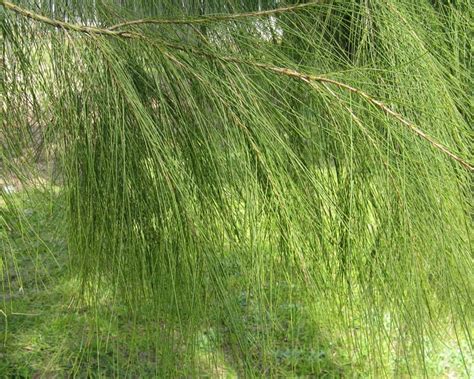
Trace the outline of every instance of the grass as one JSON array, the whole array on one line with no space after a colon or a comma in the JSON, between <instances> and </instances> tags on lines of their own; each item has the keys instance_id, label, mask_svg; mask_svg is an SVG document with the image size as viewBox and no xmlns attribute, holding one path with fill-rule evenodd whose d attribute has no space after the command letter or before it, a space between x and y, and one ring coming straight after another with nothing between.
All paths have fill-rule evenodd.
<instances>
[{"instance_id":1,"label":"grass","mask_svg":"<svg viewBox=\"0 0 474 379\"><path fill-rule=\"evenodd\" d=\"M16 257L16 263L2 261L2 316L0 326L3 341L0 347L0 377L20 377L29 378L73 376L84 377L150 377L159 375L157 352L150 348L150 331L156 330L155 320L146 322L145 318L137 318L132 322L126 308L113 301L105 290L101 297L101 307L93 307L80 300L81 296L79 277L70 271L68 254L63 232L58 226L62 200L58 193L49 194L34 192L27 196L23 193L9 194L8 204L14 202L24 214L30 230L40 237L40 244L16 234L14 229L3 227L1 231L1 241L9 241L8 250ZM316 327L323 317L304 304L304 298L297 295L300 290L289 286L286 282L276 283L271 292L277 307L263 309L255 300L253 292L237 291L244 286L239 281L243 278L235 267L230 286L234 288L246 335L253 337L248 352L259 374L276 376L365 377L370 373L369 368L351 361L352 351L326 336L324 328ZM238 376L241 363L225 343L225 327L213 325L200 333L197 344L199 372L194 373L201 377L233 378ZM454 341L448 345L427 354L429 377L462 378L466 373L462 354ZM4 220L10 220L11 215L4 203L1 209ZM473 369L472 359L466 362L469 371ZM215 327L223 329L217 334ZM287 335L292 335L290 344Z\"/></svg>"}]
</instances>

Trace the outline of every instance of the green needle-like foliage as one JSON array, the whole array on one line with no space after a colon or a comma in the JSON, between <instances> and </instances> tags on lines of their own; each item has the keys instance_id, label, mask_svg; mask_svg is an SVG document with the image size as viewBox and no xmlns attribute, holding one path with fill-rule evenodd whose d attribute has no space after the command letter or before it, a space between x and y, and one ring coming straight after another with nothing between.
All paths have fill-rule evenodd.
<instances>
[{"instance_id":1,"label":"green needle-like foliage","mask_svg":"<svg viewBox=\"0 0 474 379\"><path fill-rule=\"evenodd\" d=\"M226 365L242 376L430 375L427 360L438 344L454 340L462 350L465 373L469 373L472 342L474 277L472 247L472 8L471 0L320 0L297 5L278 1L245 1L27 0L14 2L2 1L2 112L0 166L4 186L2 212L16 210L17 218L5 215L2 228L35 241L10 190L14 181L25 194L39 188L45 193L55 192L63 214L57 231L66 237L72 275L79 280L82 300L92 318L107 308L111 323L122 323L147 341L144 348L155 364L148 375L160 377L226 376ZM143 358L143 351L130 351L117 359L129 362L127 371L115 374L132 375L134 362ZM6 274L15 257L8 247L0 254Z\"/></svg>"}]
</instances>

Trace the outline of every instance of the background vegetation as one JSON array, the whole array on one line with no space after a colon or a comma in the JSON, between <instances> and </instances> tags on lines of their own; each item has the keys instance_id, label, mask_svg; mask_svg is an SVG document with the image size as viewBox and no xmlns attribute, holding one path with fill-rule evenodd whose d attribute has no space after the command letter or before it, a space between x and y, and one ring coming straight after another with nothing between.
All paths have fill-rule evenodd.
<instances>
[{"instance_id":1,"label":"background vegetation","mask_svg":"<svg viewBox=\"0 0 474 379\"><path fill-rule=\"evenodd\" d=\"M2 282L0 376L209 377L472 376L473 267L472 244L472 51L470 39L473 9L469 1L325 0L300 3L269 1L152 1L104 0L2 1L2 77L0 274Z\"/></svg>"}]
</instances>

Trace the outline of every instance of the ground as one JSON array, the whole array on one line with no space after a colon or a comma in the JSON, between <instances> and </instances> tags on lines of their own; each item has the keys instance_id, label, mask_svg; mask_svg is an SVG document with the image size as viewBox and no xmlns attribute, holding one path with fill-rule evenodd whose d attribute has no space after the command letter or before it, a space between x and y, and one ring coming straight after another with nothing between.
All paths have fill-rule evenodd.
<instances>
[{"instance_id":1,"label":"ground","mask_svg":"<svg viewBox=\"0 0 474 379\"><path fill-rule=\"evenodd\" d=\"M150 336L129 324L124 310L116 306L112 309L90 308L79 296L80 284L68 264L68 252L64 236L61 201L57 201L56 194L33 193L27 196L17 194L0 204L0 247L4 254L0 256L0 277L2 284L2 293L0 307L0 377L22 377L27 378L76 376L81 377L149 377L156 376L157 359L148 344ZM274 341L275 349L267 354L267 361L282 372L286 369L299 371L302 376L308 376L317 364L319 377L341 377L364 376L363 368L354 366L344 359L344 352L337 351L338 359L334 362L328 359L336 353L329 347L308 348L309 344L305 338L309 325L295 325L295 331L301 333L301 347L287 347L283 341ZM212 328L202 333L199 339L199 355L202 359L202 369L198 375L206 377L236 377L238 372L224 349L215 344ZM454 343L429 357L428 368L433 377L448 378L462 378L467 376L462 354ZM247 325L252 334L257 334L267 320L250 307L251 300L243 294L240 300L244 308ZM285 324L285 319L298 310L298 304L291 303L277 311L275 324ZM23 216L21 222L14 221L14 206ZM464 355L466 365L472 370L472 359ZM208 355L213 355L213 365L209 364ZM18 230L28 231L26 239ZM255 344L256 356L262 355Z\"/></svg>"}]
</instances>

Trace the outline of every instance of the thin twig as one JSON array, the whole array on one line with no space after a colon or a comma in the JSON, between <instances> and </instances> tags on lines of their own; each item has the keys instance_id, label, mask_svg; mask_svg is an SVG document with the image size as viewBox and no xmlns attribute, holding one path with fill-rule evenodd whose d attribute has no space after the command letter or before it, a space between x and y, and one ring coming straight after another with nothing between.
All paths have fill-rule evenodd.
<instances>
[{"instance_id":1,"label":"thin twig","mask_svg":"<svg viewBox=\"0 0 474 379\"><path fill-rule=\"evenodd\" d=\"M241 13L208 15L203 17L196 18L166 19L157 19L147 18L128 21L111 26L108 30L113 30L127 26L143 24L159 24L163 25L170 24L199 24L213 22L230 21L245 18L251 18L274 15L285 13L298 11L307 8L316 6L321 4L321 1L312 1L312 2L267 10Z\"/></svg>"},{"instance_id":2,"label":"thin twig","mask_svg":"<svg viewBox=\"0 0 474 379\"><path fill-rule=\"evenodd\" d=\"M427 141L434 147L462 165L462 166L472 172L474 171L474 166L460 157L453 153L446 147L420 129L413 123L406 119L400 114L393 110L382 102L378 100L361 90L344 83L326 77L311 75L287 68L279 67L257 62L243 60L238 58L225 56L218 56L211 53L196 49L173 44L163 41L162 44L166 46L174 49L223 61L247 65L296 79L308 83L314 82L331 84L360 96L373 105L380 109L388 115L396 119L419 137ZM147 37L138 33L118 31L85 26L52 19L35 13L17 6L5 0L0 0L0 4L16 13L36 21L42 22L58 28L91 34L95 34L118 37L147 39Z\"/></svg>"}]
</instances>

